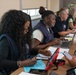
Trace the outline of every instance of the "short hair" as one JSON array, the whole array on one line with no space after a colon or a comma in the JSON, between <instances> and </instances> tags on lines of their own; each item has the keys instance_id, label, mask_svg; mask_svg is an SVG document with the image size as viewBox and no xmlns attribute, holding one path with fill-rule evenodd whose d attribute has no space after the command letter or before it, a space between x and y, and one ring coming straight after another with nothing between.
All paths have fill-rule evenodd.
<instances>
[{"instance_id":1,"label":"short hair","mask_svg":"<svg viewBox=\"0 0 76 75\"><path fill-rule=\"evenodd\" d=\"M60 10L59 15L63 14L63 13L67 11L65 9L61 9L63 10Z\"/></svg>"}]
</instances>

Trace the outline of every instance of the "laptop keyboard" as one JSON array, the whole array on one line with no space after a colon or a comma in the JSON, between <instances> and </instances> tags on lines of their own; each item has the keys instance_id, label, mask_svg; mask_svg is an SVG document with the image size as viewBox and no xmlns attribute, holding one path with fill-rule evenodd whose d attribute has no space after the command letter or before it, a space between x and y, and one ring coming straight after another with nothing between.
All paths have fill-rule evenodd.
<instances>
[{"instance_id":1,"label":"laptop keyboard","mask_svg":"<svg viewBox=\"0 0 76 75\"><path fill-rule=\"evenodd\" d=\"M62 42L62 43L60 47L63 48L69 48L71 44L71 42L69 41L66 41Z\"/></svg>"}]
</instances>

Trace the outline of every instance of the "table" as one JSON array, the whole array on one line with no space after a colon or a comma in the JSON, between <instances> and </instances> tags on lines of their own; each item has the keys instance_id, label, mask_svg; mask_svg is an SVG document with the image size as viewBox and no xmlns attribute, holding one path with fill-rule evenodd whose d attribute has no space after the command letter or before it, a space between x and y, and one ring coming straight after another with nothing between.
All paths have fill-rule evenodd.
<instances>
[{"instance_id":1,"label":"table","mask_svg":"<svg viewBox=\"0 0 76 75\"><path fill-rule=\"evenodd\" d=\"M70 69L71 67L69 63L67 61L67 59L66 62L64 66L60 66L59 65L58 70L53 71L60 75L66 75L66 70ZM73 41L71 46L70 47L69 52L72 56L76 56L74 54L74 52L76 49L76 43L74 42ZM10 74L13 75L17 75L23 71L24 71L23 68L18 68L17 70ZM52 70L52 68L48 71L48 75L49 75L49 74ZM74 37L75 39L76 37L76 36ZM45 64L47 61L45 62L44 60ZM63 58L64 59L65 61L65 58Z\"/></svg>"}]
</instances>

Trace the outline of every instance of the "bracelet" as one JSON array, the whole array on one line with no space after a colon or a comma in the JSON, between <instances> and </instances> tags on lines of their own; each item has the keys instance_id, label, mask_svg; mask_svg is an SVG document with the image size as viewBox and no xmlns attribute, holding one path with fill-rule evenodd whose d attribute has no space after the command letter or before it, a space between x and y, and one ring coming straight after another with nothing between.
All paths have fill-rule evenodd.
<instances>
[{"instance_id":1,"label":"bracelet","mask_svg":"<svg viewBox=\"0 0 76 75\"><path fill-rule=\"evenodd\" d=\"M21 61L17 61L17 66L20 67L21 67Z\"/></svg>"}]
</instances>

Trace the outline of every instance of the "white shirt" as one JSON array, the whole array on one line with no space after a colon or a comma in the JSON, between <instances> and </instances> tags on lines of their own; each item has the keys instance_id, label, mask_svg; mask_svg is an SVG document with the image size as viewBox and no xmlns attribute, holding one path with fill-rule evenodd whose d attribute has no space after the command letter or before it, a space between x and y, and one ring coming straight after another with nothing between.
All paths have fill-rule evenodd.
<instances>
[{"instance_id":1,"label":"white shirt","mask_svg":"<svg viewBox=\"0 0 76 75\"><path fill-rule=\"evenodd\" d=\"M44 37L42 32L38 29L36 30L34 30L32 36L32 38L34 38L40 41L41 42L42 42Z\"/></svg>"}]
</instances>

